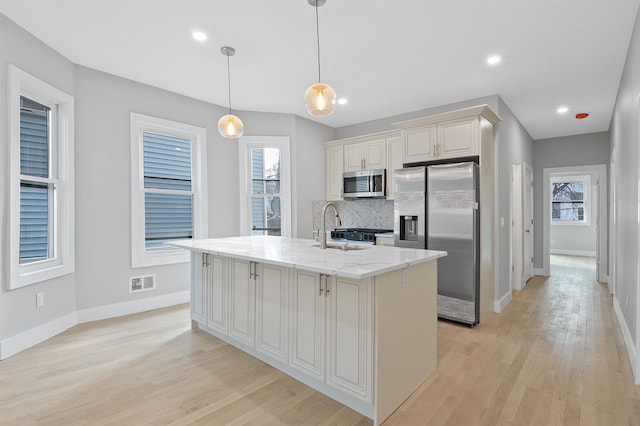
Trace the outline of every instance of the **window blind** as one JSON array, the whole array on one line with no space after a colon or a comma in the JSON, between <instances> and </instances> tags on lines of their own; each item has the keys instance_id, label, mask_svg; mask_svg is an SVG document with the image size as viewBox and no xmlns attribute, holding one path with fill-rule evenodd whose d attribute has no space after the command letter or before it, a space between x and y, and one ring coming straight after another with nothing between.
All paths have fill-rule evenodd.
<instances>
[{"instance_id":1,"label":"window blind","mask_svg":"<svg viewBox=\"0 0 640 426\"><path fill-rule=\"evenodd\" d=\"M20 125L20 172L22 176L20 183L20 264L48 258L49 252L50 199L53 195L54 188L53 184L31 181L27 177L49 178L49 108L21 96Z\"/></svg>"},{"instance_id":2,"label":"window blind","mask_svg":"<svg viewBox=\"0 0 640 426\"><path fill-rule=\"evenodd\" d=\"M149 249L162 247L164 242L181 239L188 239L193 237L193 200L191 174L191 140L148 132L143 132L144 178L144 189L153 191L145 191L145 247Z\"/></svg>"}]
</instances>

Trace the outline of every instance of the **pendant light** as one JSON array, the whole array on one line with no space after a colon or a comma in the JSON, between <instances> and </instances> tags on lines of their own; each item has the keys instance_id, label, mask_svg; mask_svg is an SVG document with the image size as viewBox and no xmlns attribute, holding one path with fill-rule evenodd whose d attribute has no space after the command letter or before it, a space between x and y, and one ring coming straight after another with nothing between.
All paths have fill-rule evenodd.
<instances>
[{"instance_id":1,"label":"pendant light","mask_svg":"<svg viewBox=\"0 0 640 426\"><path fill-rule=\"evenodd\" d=\"M310 114L320 116L330 115L336 109L336 93L334 89L327 84L321 82L320 69L320 44L318 16L318 7L324 5L327 0L308 0L308 4L315 7L316 19L317 52L318 62L318 83L312 84L306 91L304 97L305 106Z\"/></svg>"},{"instance_id":2,"label":"pendant light","mask_svg":"<svg viewBox=\"0 0 640 426\"><path fill-rule=\"evenodd\" d=\"M222 116L218 123L218 129L221 135L225 138L238 138L242 136L244 129L242 121L236 116L231 114L231 99L230 76L229 57L235 55L235 49L228 46L223 46L221 49L221 53L227 57L228 90L229 106L229 114Z\"/></svg>"}]
</instances>

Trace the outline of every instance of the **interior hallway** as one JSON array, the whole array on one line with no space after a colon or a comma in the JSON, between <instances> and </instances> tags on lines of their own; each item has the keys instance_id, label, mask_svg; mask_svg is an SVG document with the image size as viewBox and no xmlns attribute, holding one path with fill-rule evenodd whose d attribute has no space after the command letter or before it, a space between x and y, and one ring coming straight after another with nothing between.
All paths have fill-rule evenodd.
<instances>
[{"instance_id":1,"label":"interior hallway","mask_svg":"<svg viewBox=\"0 0 640 426\"><path fill-rule=\"evenodd\" d=\"M371 424L370 420L211 336L189 328L188 309L185 305L126 317L79 325L48 341L0 362L0 425L51 424L177 424L203 423L209 424ZM556 425L640 425L640 399L606 285L595 282L595 272L584 259L563 257L554 263L552 278L534 277L503 311L473 329L442 322L438 325L439 364L437 372L387 420L386 425Z\"/></svg>"}]
</instances>

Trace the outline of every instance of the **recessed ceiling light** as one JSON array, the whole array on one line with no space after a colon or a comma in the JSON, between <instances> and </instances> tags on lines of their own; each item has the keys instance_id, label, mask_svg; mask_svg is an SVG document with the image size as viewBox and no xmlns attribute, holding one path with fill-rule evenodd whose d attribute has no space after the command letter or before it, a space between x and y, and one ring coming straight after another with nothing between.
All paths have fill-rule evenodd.
<instances>
[{"instance_id":1,"label":"recessed ceiling light","mask_svg":"<svg viewBox=\"0 0 640 426\"><path fill-rule=\"evenodd\" d=\"M566 107L562 106L564 107L560 107L557 109L557 113L562 114L563 114L569 111L568 107Z\"/></svg>"},{"instance_id":2,"label":"recessed ceiling light","mask_svg":"<svg viewBox=\"0 0 640 426\"><path fill-rule=\"evenodd\" d=\"M206 40L207 39L207 35L203 32L199 31L194 31L192 34L193 38L197 41L199 41L201 42Z\"/></svg>"},{"instance_id":3,"label":"recessed ceiling light","mask_svg":"<svg viewBox=\"0 0 640 426\"><path fill-rule=\"evenodd\" d=\"M487 58L487 64L491 65L495 65L497 64L501 61L501 57L496 55L494 55Z\"/></svg>"},{"instance_id":4,"label":"recessed ceiling light","mask_svg":"<svg viewBox=\"0 0 640 426\"><path fill-rule=\"evenodd\" d=\"M338 104L342 105L346 105L348 102L346 98L340 98L337 100Z\"/></svg>"}]
</instances>

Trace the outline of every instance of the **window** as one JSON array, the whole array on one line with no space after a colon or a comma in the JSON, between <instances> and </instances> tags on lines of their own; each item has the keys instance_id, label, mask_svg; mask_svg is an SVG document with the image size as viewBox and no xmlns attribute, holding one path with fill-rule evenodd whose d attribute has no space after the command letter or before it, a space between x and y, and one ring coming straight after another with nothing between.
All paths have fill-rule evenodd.
<instances>
[{"instance_id":1,"label":"window","mask_svg":"<svg viewBox=\"0 0 640 426\"><path fill-rule=\"evenodd\" d=\"M9 129L10 151L9 275L8 288L13 289L72 273L74 269L74 249L73 122L73 97L49 85L14 66L9 65Z\"/></svg>"},{"instance_id":2,"label":"window","mask_svg":"<svg viewBox=\"0 0 640 426\"><path fill-rule=\"evenodd\" d=\"M241 234L246 235L262 235L291 236L289 166L289 137L242 137L240 141L240 167L241 203Z\"/></svg>"},{"instance_id":3,"label":"window","mask_svg":"<svg viewBox=\"0 0 640 426\"><path fill-rule=\"evenodd\" d=\"M173 263L187 262L189 258L188 253L164 244L172 241L207 237L206 195L201 184L206 181L205 168L202 163L206 157L205 151L206 129L138 114L131 113L132 196L132 267L139 267Z\"/></svg>"},{"instance_id":4,"label":"window","mask_svg":"<svg viewBox=\"0 0 640 426\"><path fill-rule=\"evenodd\" d=\"M586 175L582 176L569 176L555 177L551 178L551 212L553 224L588 224L588 196L590 184L590 176Z\"/></svg>"}]
</instances>

